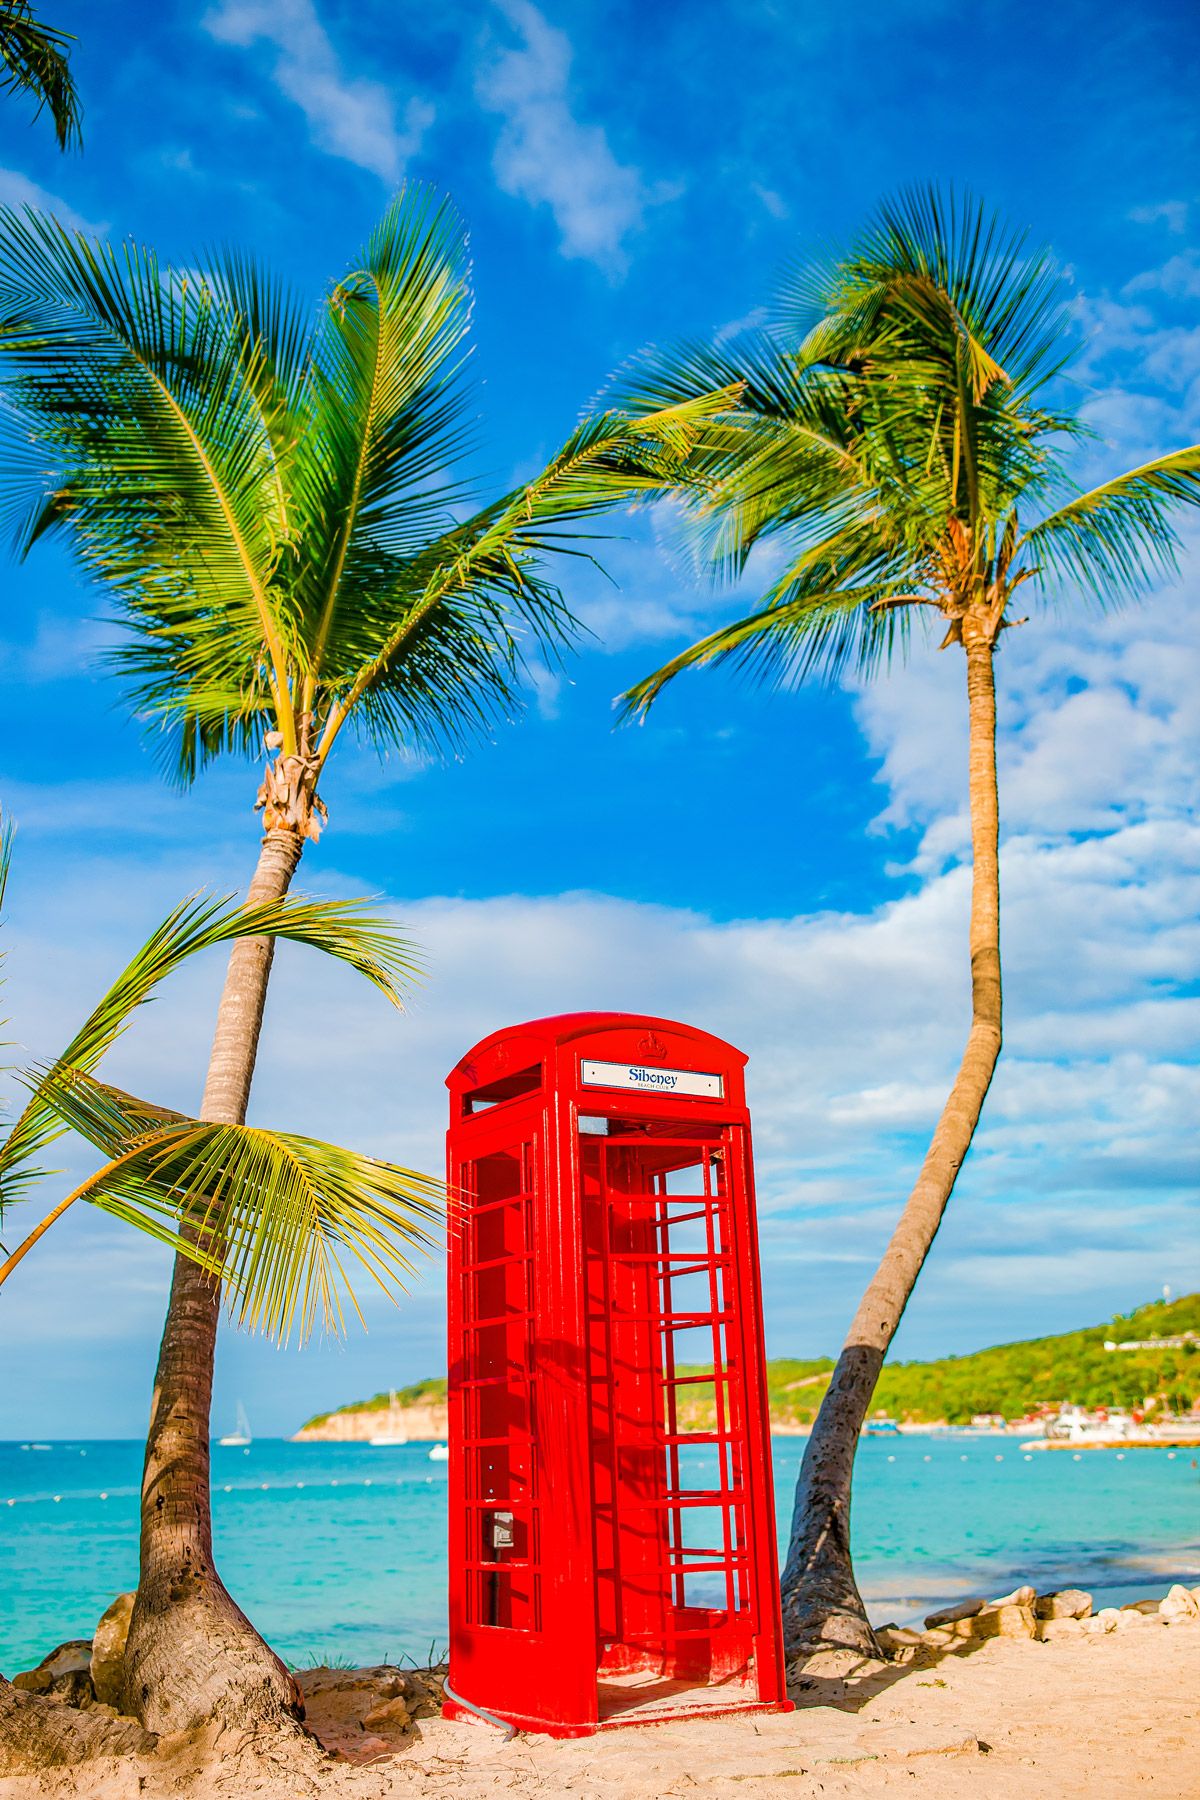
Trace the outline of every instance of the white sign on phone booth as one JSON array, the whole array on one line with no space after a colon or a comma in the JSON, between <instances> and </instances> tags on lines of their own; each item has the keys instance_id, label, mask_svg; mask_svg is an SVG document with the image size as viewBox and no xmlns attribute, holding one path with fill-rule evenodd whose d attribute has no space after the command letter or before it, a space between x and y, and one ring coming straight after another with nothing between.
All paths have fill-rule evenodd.
<instances>
[{"instance_id":1,"label":"white sign on phone booth","mask_svg":"<svg viewBox=\"0 0 1200 1800\"><path fill-rule=\"evenodd\" d=\"M723 1077L717 1073L661 1068L649 1065L615 1063L583 1059L581 1063L581 1085L589 1087L602 1087L626 1090L657 1092L718 1099L723 1098Z\"/></svg>"}]
</instances>

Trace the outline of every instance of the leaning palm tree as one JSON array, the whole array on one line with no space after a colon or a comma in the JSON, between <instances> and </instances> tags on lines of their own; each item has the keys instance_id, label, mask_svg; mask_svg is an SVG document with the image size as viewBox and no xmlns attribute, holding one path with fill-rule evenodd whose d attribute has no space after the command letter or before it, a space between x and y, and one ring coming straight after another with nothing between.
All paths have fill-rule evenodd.
<instances>
[{"instance_id":1,"label":"leaning palm tree","mask_svg":"<svg viewBox=\"0 0 1200 1800\"><path fill-rule=\"evenodd\" d=\"M37 99L37 114L48 106L60 149L80 143L82 110L70 70L69 49L74 37L42 22L28 0L0 0L0 90L30 94Z\"/></svg>"},{"instance_id":2,"label":"leaning palm tree","mask_svg":"<svg viewBox=\"0 0 1200 1800\"><path fill-rule=\"evenodd\" d=\"M202 1123L112 1089L92 1073L138 1009L152 998L164 979L200 951L265 933L312 945L349 963L399 1004L398 981L412 973L412 959L401 939L353 902L316 902L289 897L252 907L194 899L175 908L142 946L53 1063L18 1072L29 1097L0 1140L0 1226L33 1201L42 1184L34 1160L70 1128L100 1148L109 1159L35 1222L12 1252L0 1245L0 1290L70 1208L84 1201L176 1247L210 1276L222 1280L237 1321L285 1341L295 1327L306 1337L316 1322L340 1332L346 1299L357 1311L352 1274L357 1268L393 1296L411 1270L411 1249L427 1244L437 1211L438 1184L411 1172L307 1137L242 1126ZM131 1720L109 1723L16 1690L0 1675L0 1775L25 1775L55 1764L150 1747L152 1740ZM9 871L12 835L5 820L0 825L0 904Z\"/></svg>"},{"instance_id":3,"label":"leaning palm tree","mask_svg":"<svg viewBox=\"0 0 1200 1800\"><path fill-rule=\"evenodd\" d=\"M1069 481L1064 451L1086 433L1059 378L1070 351L1060 287L1046 256L1033 255L979 206L923 190L887 204L850 254L806 272L783 295L777 330L735 346L650 357L627 385L638 406L678 404L692 394L741 383L740 401L708 432L692 506L699 545L719 570L739 572L756 543L774 540L785 567L752 613L698 641L624 696L628 712L641 715L681 671L726 661L768 680L870 675L908 648L914 617L929 616L964 659L969 725L968 770L972 863L969 945L972 1009L965 1051L914 1188L857 1311L805 1449L782 1587L789 1648L822 1641L875 1649L853 1573L849 1542L854 1452L884 1358L935 1236L971 1142L1002 1046L994 659L1019 589L1038 602L1081 593L1105 606L1142 591L1151 572L1173 563L1172 509L1200 498L1200 447L1178 449L1082 493Z\"/></svg>"},{"instance_id":4,"label":"leaning palm tree","mask_svg":"<svg viewBox=\"0 0 1200 1800\"><path fill-rule=\"evenodd\" d=\"M248 899L253 905L282 895L326 815L317 787L342 734L412 753L452 749L518 708L526 646L558 653L573 620L545 570L546 558L599 509L671 486L710 404L689 402L640 419L604 415L581 426L535 480L476 511L452 471L463 450L470 287L463 229L449 207L411 188L393 202L356 265L310 314L250 260L230 254L203 277L163 269L149 250L99 246L36 214L0 216L0 356L14 422L10 456L25 465L24 546L51 529L67 534L84 568L112 593L127 634L115 662L181 782L223 751L269 755L258 796L265 836ZM270 1720L293 1705L293 1689L197 1549L207 1531L209 1398L220 1297L211 1276L184 1255L177 1260L155 1384L143 1490L141 1573L127 1656L129 1702L154 1729L183 1729L207 1719ZM232 949L200 1119L235 1124L244 1120L270 968L271 941L250 938Z\"/></svg>"}]
</instances>

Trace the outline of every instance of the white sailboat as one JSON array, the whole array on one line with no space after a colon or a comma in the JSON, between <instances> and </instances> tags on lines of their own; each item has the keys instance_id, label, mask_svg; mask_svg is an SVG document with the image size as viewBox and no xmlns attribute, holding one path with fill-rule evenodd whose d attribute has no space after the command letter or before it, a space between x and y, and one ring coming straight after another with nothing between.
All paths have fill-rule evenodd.
<instances>
[{"instance_id":1,"label":"white sailboat","mask_svg":"<svg viewBox=\"0 0 1200 1800\"><path fill-rule=\"evenodd\" d=\"M388 1447L403 1446L407 1444L409 1440L403 1432L381 1432L370 1436L367 1441L370 1447ZM394 1415L397 1407L397 1397L395 1389L390 1389L389 1394L389 1418Z\"/></svg>"},{"instance_id":2,"label":"white sailboat","mask_svg":"<svg viewBox=\"0 0 1200 1800\"><path fill-rule=\"evenodd\" d=\"M219 1437L218 1444L225 1447L249 1447L252 1442L252 1437L249 1422L243 1404L239 1401L237 1405L236 1420L236 1427L233 1433Z\"/></svg>"},{"instance_id":3,"label":"white sailboat","mask_svg":"<svg viewBox=\"0 0 1200 1800\"><path fill-rule=\"evenodd\" d=\"M449 1451L447 1445L441 1442L433 1444L428 1453L428 1460L440 1462L449 1460Z\"/></svg>"}]
</instances>

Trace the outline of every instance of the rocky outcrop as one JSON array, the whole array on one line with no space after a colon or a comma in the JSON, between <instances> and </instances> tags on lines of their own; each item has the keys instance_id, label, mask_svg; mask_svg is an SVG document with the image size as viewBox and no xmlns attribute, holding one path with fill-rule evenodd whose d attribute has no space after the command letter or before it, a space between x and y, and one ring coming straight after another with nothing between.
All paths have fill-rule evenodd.
<instances>
[{"instance_id":1,"label":"rocky outcrop","mask_svg":"<svg viewBox=\"0 0 1200 1800\"><path fill-rule=\"evenodd\" d=\"M1025 1584L1017 1587L1008 1594L996 1598L989 1602L989 1606L996 1607L1011 1605L1033 1607L1038 1597L1034 1586L1030 1584Z\"/></svg>"},{"instance_id":2,"label":"rocky outcrop","mask_svg":"<svg viewBox=\"0 0 1200 1800\"><path fill-rule=\"evenodd\" d=\"M1045 1642L1078 1635L1105 1635L1142 1629L1147 1625L1200 1624L1200 1587L1173 1586L1162 1600L1145 1599L1103 1608L1093 1616L1093 1595L1073 1587L1039 1595L1031 1584L1023 1584L1004 1596L989 1600L979 1596L970 1596L927 1615L924 1632L891 1624L879 1627L875 1635L889 1659L903 1663L923 1654L952 1652L970 1640L1002 1637L1034 1639Z\"/></svg>"},{"instance_id":3,"label":"rocky outcrop","mask_svg":"<svg viewBox=\"0 0 1200 1800\"><path fill-rule=\"evenodd\" d=\"M1170 1588L1167 1595L1160 1604L1159 1612L1162 1617L1170 1621L1197 1617L1200 1613L1200 1589L1190 1589L1180 1584L1176 1584Z\"/></svg>"},{"instance_id":4,"label":"rocky outcrop","mask_svg":"<svg viewBox=\"0 0 1200 1800\"><path fill-rule=\"evenodd\" d=\"M1036 1597L1034 1604L1035 1614L1039 1620L1080 1619L1090 1616L1093 1602L1090 1594L1078 1589L1065 1589Z\"/></svg>"},{"instance_id":5,"label":"rocky outcrop","mask_svg":"<svg viewBox=\"0 0 1200 1800\"><path fill-rule=\"evenodd\" d=\"M925 1634L927 1643L947 1645L958 1639L983 1639L995 1637L1034 1638L1036 1630L1036 1623L1032 1606L1011 1604L988 1605L974 1613L929 1630Z\"/></svg>"},{"instance_id":6,"label":"rocky outcrop","mask_svg":"<svg viewBox=\"0 0 1200 1800\"><path fill-rule=\"evenodd\" d=\"M12 1686L18 1690L38 1694L53 1694L67 1700L68 1704L79 1705L85 1700L79 1676L85 1677L90 1688L91 1640L71 1640L56 1647L34 1669L21 1672L13 1677Z\"/></svg>"},{"instance_id":7,"label":"rocky outcrop","mask_svg":"<svg viewBox=\"0 0 1200 1800\"><path fill-rule=\"evenodd\" d=\"M90 1675L96 1698L102 1703L116 1707L120 1705L124 1679L124 1658L135 1594L129 1592L118 1596L101 1617L91 1646Z\"/></svg>"},{"instance_id":8,"label":"rocky outcrop","mask_svg":"<svg viewBox=\"0 0 1200 1800\"><path fill-rule=\"evenodd\" d=\"M934 1630L969 1619L980 1613L988 1604L987 1598L981 1596L967 1598L945 1608L937 1610L926 1616L925 1624L926 1630Z\"/></svg>"},{"instance_id":9,"label":"rocky outcrop","mask_svg":"<svg viewBox=\"0 0 1200 1800\"><path fill-rule=\"evenodd\" d=\"M305 1669L298 1672L305 1698L306 1725L327 1751L352 1761L370 1760L375 1756L395 1751L414 1723L440 1713L443 1699L444 1668L421 1669L383 1666L348 1670L324 1668Z\"/></svg>"}]
</instances>

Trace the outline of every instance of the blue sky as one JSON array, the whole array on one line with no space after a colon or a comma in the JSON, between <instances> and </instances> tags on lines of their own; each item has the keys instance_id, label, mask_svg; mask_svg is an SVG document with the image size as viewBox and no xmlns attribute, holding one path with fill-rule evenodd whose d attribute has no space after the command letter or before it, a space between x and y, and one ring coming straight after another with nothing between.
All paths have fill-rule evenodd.
<instances>
[{"instance_id":1,"label":"blue sky","mask_svg":"<svg viewBox=\"0 0 1200 1800\"><path fill-rule=\"evenodd\" d=\"M507 487L551 452L611 371L644 343L731 330L765 304L781 271L812 247L849 237L883 192L929 176L971 186L1053 248L1072 287L1085 406L1101 437L1081 477L1200 436L1197 90L1200 37L1191 8L940 4L451 4L262 0L93 7L61 0L52 15L78 35L87 153L63 159L12 99L0 111L0 203L42 205L115 239L130 233L188 265L219 241L248 245L314 295L341 272L403 176L450 191L469 223L475 268L480 491ZM644 729L612 731L611 697L734 604L692 582L663 520L636 516L604 554L613 581L571 570L569 594L595 637L562 673L536 682L525 722L444 769L345 753L326 785L332 827L302 876L309 892L380 894L428 949L431 977L403 1020L340 974L281 953L253 1114L432 1169L440 1157L445 1071L483 1031L522 1016L594 1005L663 1012L718 1029L750 1052L762 1195L768 1338L775 1353L833 1351L908 1187L958 1055L966 1010L962 668L929 648L875 689L764 696L714 674L680 684ZM942 1352L1090 1321L1196 1279L1196 567L1191 551L1183 574L1134 612L1103 620L1069 607L1010 636L1000 663L1008 1034L982 1132L897 1344L900 1355ZM252 770L224 766L185 797L165 788L98 661L105 605L56 551L4 572L0 797L21 826L7 930L12 1033L33 1056L52 1051L159 915L189 889L243 885L256 849ZM28 1260L0 1308L0 1434L136 1434L143 1426L165 1289L163 1257L107 1220L73 1217ZM369 1336L295 1355L226 1333L218 1370L218 1416L243 1396L259 1431L288 1430L310 1411L441 1367L439 1268L398 1309L372 1305ZM117 1050L112 1075L182 1107L196 1104L221 970L218 960L183 975Z\"/></svg>"}]
</instances>

